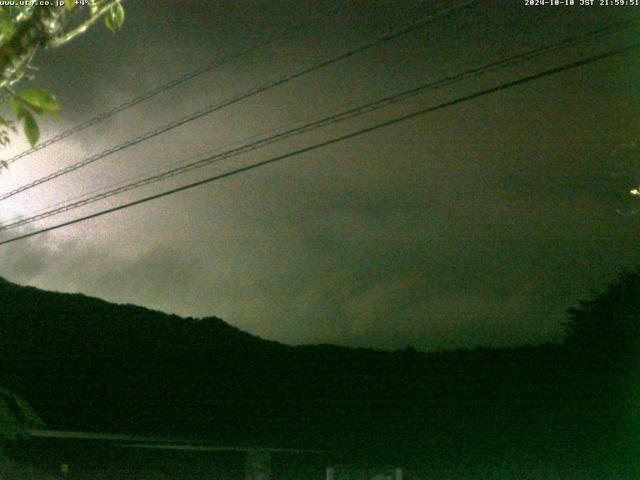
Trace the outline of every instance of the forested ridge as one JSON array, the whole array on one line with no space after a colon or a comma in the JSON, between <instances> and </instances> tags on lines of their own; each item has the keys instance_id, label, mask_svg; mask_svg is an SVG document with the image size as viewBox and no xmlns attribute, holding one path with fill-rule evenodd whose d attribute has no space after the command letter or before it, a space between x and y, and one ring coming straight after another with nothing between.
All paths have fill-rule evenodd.
<instances>
[{"instance_id":1,"label":"forested ridge","mask_svg":"<svg viewBox=\"0 0 640 480\"><path fill-rule=\"evenodd\" d=\"M582 303L568 313L566 343L510 348L492 348L426 353L411 348L392 352L321 345L293 347L255 337L214 318L184 318L130 305L118 305L78 294L60 294L0 281L0 352L0 384L25 397L51 429L140 433L199 438L224 443L323 448L385 458L395 462L427 461L431 468L486 462L490 464L555 465L561 469L631 469L634 465L633 422L636 403L638 345L639 275L624 275L604 293Z\"/></svg>"}]
</instances>

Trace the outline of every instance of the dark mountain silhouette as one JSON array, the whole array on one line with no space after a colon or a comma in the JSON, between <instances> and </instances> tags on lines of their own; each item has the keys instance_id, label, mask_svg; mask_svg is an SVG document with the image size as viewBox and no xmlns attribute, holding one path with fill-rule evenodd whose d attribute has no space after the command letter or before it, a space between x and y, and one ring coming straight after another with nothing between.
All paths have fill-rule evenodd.
<instances>
[{"instance_id":1,"label":"dark mountain silhouette","mask_svg":"<svg viewBox=\"0 0 640 480\"><path fill-rule=\"evenodd\" d=\"M505 349L484 348L426 354L411 348L395 352L345 348L327 345L293 347L255 337L214 317L199 319L179 317L131 305L118 305L79 294L62 294L17 285L0 278L0 384L26 398L51 429L86 430L203 438L222 443L319 448L409 465L415 462L433 471L463 469L481 463L530 469L549 464L557 471L585 468L611 468L622 461L602 439L614 413L604 406L601 377L585 374L575 349L555 344Z\"/></svg>"}]
</instances>

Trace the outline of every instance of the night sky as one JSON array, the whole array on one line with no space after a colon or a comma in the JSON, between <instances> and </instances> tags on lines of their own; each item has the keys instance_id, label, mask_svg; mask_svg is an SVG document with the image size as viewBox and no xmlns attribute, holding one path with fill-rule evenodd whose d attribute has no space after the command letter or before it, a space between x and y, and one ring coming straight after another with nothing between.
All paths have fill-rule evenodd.
<instances>
[{"instance_id":1,"label":"night sky","mask_svg":"<svg viewBox=\"0 0 640 480\"><path fill-rule=\"evenodd\" d=\"M637 268L638 215L629 191L640 182L637 150L624 147L640 136L639 55L637 51L477 99L336 145L41 236L0 248L0 274L11 281L59 291L79 292L120 303L132 303L186 316L216 316L255 335L292 344L327 342L352 346L433 349L487 345L504 346L560 340L565 310L607 284L620 270ZM171 1L126 1L127 22L115 37L101 25L62 49L39 53L35 84L55 91L64 108L59 118L42 121L44 139L223 55L231 54L292 25L318 17L315 23L247 56L224 65L60 143L20 160L0 175L0 190L5 192L191 112L347 50L456 2L372 1ZM104 159L95 164L2 202L0 215L4 221L155 170L168 167L314 119L527 50L639 15L640 7L530 7L515 1L489 2L271 90ZM407 102L47 220L29 228L43 227L273 156L399 115L636 41L638 27L414 98ZM26 149L25 141L16 138L3 159Z\"/></svg>"}]
</instances>

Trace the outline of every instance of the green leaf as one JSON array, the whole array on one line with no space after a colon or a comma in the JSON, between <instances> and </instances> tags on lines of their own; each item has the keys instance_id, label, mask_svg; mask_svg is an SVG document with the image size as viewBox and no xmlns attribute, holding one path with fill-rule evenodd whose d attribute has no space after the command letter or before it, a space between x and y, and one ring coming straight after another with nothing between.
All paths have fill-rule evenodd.
<instances>
[{"instance_id":1,"label":"green leaf","mask_svg":"<svg viewBox=\"0 0 640 480\"><path fill-rule=\"evenodd\" d=\"M120 2L116 2L108 11L105 17L105 25L108 29L114 33L118 30L122 28L125 18L125 12Z\"/></svg>"},{"instance_id":2,"label":"green leaf","mask_svg":"<svg viewBox=\"0 0 640 480\"><path fill-rule=\"evenodd\" d=\"M89 5L90 11L91 16L95 16L99 10L99 5L95 2L97 1L93 0Z\"/></svg>"},{"instance_id":3,"label":"green leaf","mask_svg":"<svg viewBox=\"0 0 640 480\"><path fill-rule=\"evenodd\" d=\"M3 43L7 41L14 35L15 31L15 26L11 18L5 15L0 15L0 39Z\"/></svg>"},{"instance_id":4,"label":"green leaf","mask_svg":"<svg viewBox=\"0 0 640 480\"><path fill-rule=\"evenodd\" d=\"M24 109L23 115L24 127L24 131L27 138L29 142L32 147L36 144L39 138L40 134L39 127L35 119L32 114L28 110Z\"/></svg>"},{"instance_id":5,"label":"green leaf","mask_svg":"<svg viewBox=\"0 0 640 480\"><path fill-rule=\"evenodd\" d=\"M23 115L24 111L26 111L25 107L19 99L13 96L10 100L10 107L14 114L18 119L21 119Z\"/></svg>"},{"instance_id":6,"label":"green leaf","mask_svg":"<svg viewBox=\"0 0 640 480\"><path fill-rule=\"evenodd\" d=\"M44 89L38 88L24 90L17 94L19 98L33 108L37 110L41 110L43 112L55 112L60 110L60 106L52 93Z\"/></svg>"}]
</instances>

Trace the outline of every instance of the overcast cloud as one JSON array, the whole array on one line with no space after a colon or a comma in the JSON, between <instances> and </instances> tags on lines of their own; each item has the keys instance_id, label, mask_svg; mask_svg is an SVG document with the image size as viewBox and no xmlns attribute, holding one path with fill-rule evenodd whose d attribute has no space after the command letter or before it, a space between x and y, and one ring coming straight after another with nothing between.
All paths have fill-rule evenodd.
<instances>
[{"instance_id":1,"label":"overcast cloud","mask_svg":"<svg viewBox=\"0 0 640 480\"><path fill-rule=\"evenodd\" d=\"M564 311L593 290L602 288L619 270L638 267L635 240L639 216L620 216L615 208L628 208L622 195L636 178L633 154L618 148L638 135L637 53L505 91L287 161L0 249L0 274L12 281L60 291L80 292L120 303L133 303L186 316L215 316L261 337L297 344L323 342L397 349L410 344L423 349L484 345L516 345L560 340ZM157 168L175 165L191 155L222 147L276 127L324 115L448 74L612 23L629 14L622 9L528 9L516 2L485 3L483 7L270 92L135 147L3 203L0 215L7 219ZM126 28L115 36L98 29L66 49L41 54L39 81L57 92L66 109L59 120L45 123L44 138L225 53L236 51L252 41L329 6L329 2L138 2L128 4ZM0 177L3 192L197 109L348 48L449 2L364 2L351 8L355 13L331 18L238 62L224 66L162 96L17 163ZM579 48L417 98L410 103L237 159L238 166L386 118L630 42L632 35L619 34ZM220 172L235 164L229 161L38 224L46 225ZM19 141L5 156L25 148Z\"/></svg>"}]
</instances>

